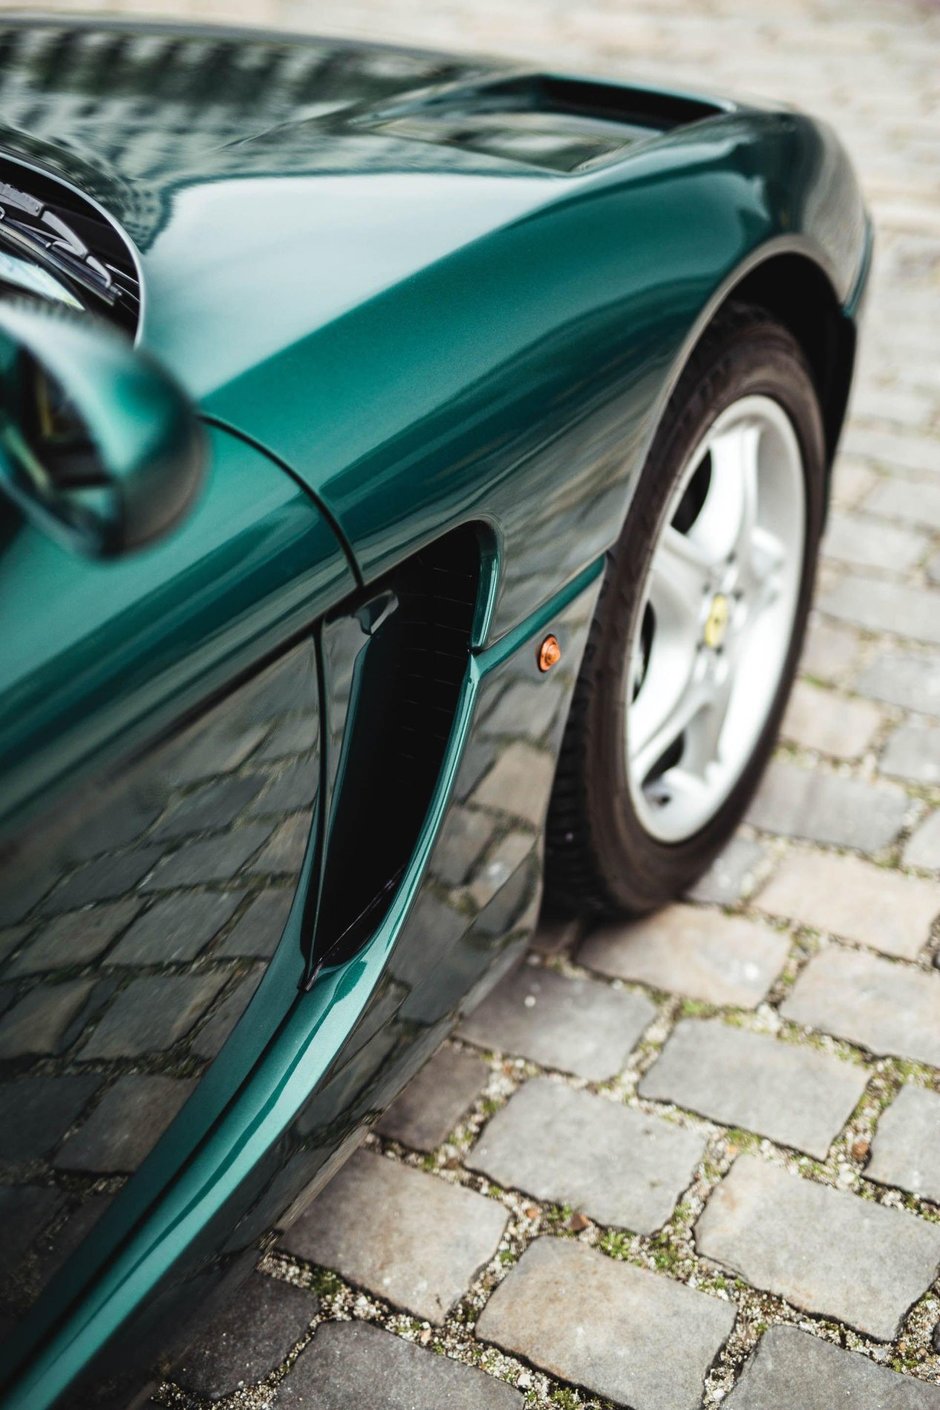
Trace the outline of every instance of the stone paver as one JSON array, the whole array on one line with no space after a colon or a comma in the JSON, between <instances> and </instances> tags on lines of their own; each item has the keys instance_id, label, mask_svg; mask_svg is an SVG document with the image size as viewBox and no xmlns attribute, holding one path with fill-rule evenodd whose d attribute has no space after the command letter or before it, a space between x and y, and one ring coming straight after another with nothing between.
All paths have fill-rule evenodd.
<instances>
[{"instance_id":1,"label":"stone paver","mask_svg":"<svg viewBox=\"0 0 940 1410\"><path fill-rule=\"evenodd\" d=\"M114 939L133 919L140 908L140 900L127 898L90 909L62 914L40 928L37 937L7 970L10 975L41 973L71 965L83 965L95 959L107 949Z\"/></svg>"},{"instance_id":2,"label":"stone paver","mask_svg":"<svg viewBox=\"0 0 940 1410\"><path fill-rule=\"evenodd\" d=\"M885 523L870 515L834 511L830 516L823 545L823 552L827 557L839 560L854 567L883 569L897 573L905 573L915 566L924 555L929 539L924 533L910 528Z\"/></svg>"},{"instance_id":3,"label":"stone paver","mask_svg":"<svg viewBox=\"0 0 940 1410\"><path fill-rule=\"evenodd\" d=\"M743 919L678 904L638 923L605 927L588 938L578 957L586 966L613 977L640 982L715 1004L753 1007L762 1000L785 963L789 943L783 935Z\"/></svg>"},{"instance_id":4,"label":"stone paver","mask_svg":"<svg viewBox=\"0 0 940 1410\"><path fill-rule=\"evenodd\" d=\"M649 1116L608 1099L542 1078L528 1081L490 1121L466 1161L504 1187L519 1189L545 1201L572 1206L598 1222L649 1234L666 1222L705 1151L706 1136L655 1116Z\"/></svg>"},{"instance_id":5,"label":"stone paver","mask_svg":"<svg viewBox=\"0 0 940 1410\"><path fill-rule=\"evenodd\" d=\"M864 407L866 414L874 418L895 423L925 426L932 419L933 405L930 394L919 388L896 385L887 387L869 386L865 392Z\"/></svg>"},{"instance_id":6,"label":"stone paver","mask_svg":"<svg viewBox=\"0 0 940 1410\"><path fill-rule=\"evenodd\" d=\"M435 1323L441 1322L481 1267L495 1254L509 1215L501 1205L474 1192L369 1152L358 1151L282 1240L287 1251L332 1269L395 1305Z\"/></svg>"},{"instance_id":7,"label":"stone paver","mask_svg":"<svg viewBox=\"0 0 940 1410\"><path fill-rule=\"evenodd\" d=\"M135 965L181 962L195 958L234 913L242 898L242 893L197 891L162 898L134 922L110 957L113 963Z\"/></svg>"},{"instance_id":8,"label":"stone paver","mask_svg":"<svg viewBox=\"0 0 940 1410\"><path fill-rule=\"evenodd\" d=\"M940 475L940 448L933 437L922 436L906 427L896 430L866 428L863 432L851 426L846 433L845 446L850 453L862 454L869 458L914 471L928 471Z\"/></svg>"},{"instance_id":9,"label":"stone paver","mask_svg":"<svg viewBox=\"0 0 940 1410\"><path fill-rule=\"evenodd\" d=\"M903 851L902 858L905 865L931 871L940 871L940 809L928 816L913 833Z\"/></svg>"},{"instance_id":10,"label":"stone paver","mask_svg":"<svg viewBox=\"0 0 940 1410\"><path fill-rule=\"evenodd\" d=\"M670 1037L661 1055L641 1080L640 1096L671 1102L727 1125L749 1130L825 1159L832 1141L854 1109L865 1088L869 1074L866 1069L827 1054L729 1026L717 1020L682 1020Z\"/></svg>"},{"instance_id":11,"label":"stone paver","mask_svg":"<svg viewBox=\"0 0 940 1410\"><path fill-rule=\"evenodd\" d=\"M310 818L307 812L298 812L284 820L275 830L257 858L250 864L249 871L267 874L276 874L295 876L302 864L310 831Z\"/></svg>"},{"instance_id":12,"label":"stone paver","mask_svg":"<svg viewBox=\"0 0 940 1410\"><path fill-rule=\"evenodd\" d=\"M537 826L541 825L554 770L554 761L551 755L536 749L526 743L514 742L502 751L491 769L475 792L475 800L481 805L505 811L511 805L512 813Z\"/></svg>"},{"instance_id":13,"label":"stone paver","mask_svg":"<svg viewBox=\"0 0 940 1410\"><path fill-rule=\"evenodd\" d=\"M427 1410L523 1410L523 1394L494 1377L392 1335L371 1324L360 1322L336 1322L321 1325L279 1388L277 1406L289 1410Z\"/></svg>"},{"instance_id":14,"label":"stone paver","mask_svg":"<svg viewBox=\"0 0 940 1410\"><path fill-rule=\"evenodd\" d=\"M520 1055L544 1065L597 1081L613 1077L623 1066L627 1055L656 1013L653 1004L643 996L618 991L596 981L567 979L547 969L523 964L502 981L460 1027L460 1036L480 1046Z\"/></svg>"},{"instance_id":15,"label":"stone paver","mask_svg":"<svg viewBox=\"0 0 940 1410\"><path fill-rule=\"evenodd\" d=\"M155 840L175 840L203 831L214 831L227 827L258 794L261 786L261 779L255 776L246 778L224 777L200 786L184 796L165 816L151 834Z\"/></svg>"},{"instance_id":16,"label":"stone paver","mask_svg":"<svg viewBox=\"0 0 940 1410\"><path fill-rule=\"evenodd\" d=\"M30 934L34 927L28 924L20 926L0 928L0 960L5 961L23 942ZM19 962L14 960L14 964Z\"/></svg>"},{"instance_id":17,"label":"stone paver","mask_svg":"<svg viewBox=\"0 0 940 1410\"><path fill-rule=\"evenodd\" d=\"M687 893L687 899L721 905L731 905L751 894L762 871L769 864L767 850L754 839L736 836Z\"/></svg>"},{"instance_id":18,"label":"stone paver","mask_svg":"<svg viewBox=\"0 0 940 1410\"><path fill-rule=\"evenodd\" d=\"M804 748L843 759L858 758L870 746L881 724L881 712L871 702L841 697L826 689L805 681L798 681L793 690L781 727L782 737Z\"/></svg>"},{"instance_id":19,"label":"stone paver","mask_svg":"<svg viewBox=\"0 0 940 1410\"><path fill-rule=\"evenodd\" d=\"M296 1342L302 1338L318 1309L317 1299L311 1292L255 1272L220 1314L181 1359L171 1373L171 1378L190 1392L215 1400L234 1392L239 1386L253 1384L263 1379L281 1363Z\"/></svg>"},{"instance_id":20,"label":"stone paver","mask_svg":"<svg viewBox=\"0 0 940 1410\"><path fill-rule=\"evenodd\" d=\"M535 1241L491 1298L477 1324L478 1336L633 1410L699 1410L704 1375L733 1328L734 1306L625 1262L616 1261L574 1240L543 1237Z\"/></svg>"},{"instance_id":21,"label":"stone paver","mask_svg":"<svg viewBox=\"0 0 940 1410\"><path fill-rule=\"evenodd\" d=\"M230 832L190 843L160 861L144 885L144 890L162 890L230 880L248 859L258 850L271 834L270 824L248 823Z\"/></svg>"},{"instance_id":22,"label":"stone paver","mask_svg":"<svg viewBox=\"0 0 940 1410\"><path fill-rule=\"evenodd\" d=\"M79 1247L110 1206L115 1196L109 1194L91 1193L77 1207L69 1211L65 1220L48 1241L41 1240L34 1249L37 1263L37 1285L44 1286L65 1262Z\"/></svg>"},{"instance_id":23,"label":"stone paver","mask_svg":"<svg viewBox=\"0 0 940 1410\"><path fill-rule=\"evenodd\" d=\"M513 830L499 841L483 863L477 867L467 888L467 894L479 910L485 908L517 870L536 844L531 832Z\"/></svg>"},{"instance_id":24,"label":"stone paver","mask_svg":"<svg viewBox=\"0 0 940 1410\"><path fill-rule=\"evenodd\" d=\"M723 1403L727 1410L783 1410L784 1406L797 1410L883 1410L940 1410L940 1388L912 1380L876 1363L864 1356L844 1349L792 1326L775 1326L765 1332L738 1385Z\"/></svg>"},{"instance_id":25,"label":"stone paver","mask_svg":"<svg viewBox=\"0 0 940 1410\"><path fill-rule=\"evenodd\" d=\"M62 1210L66 1199L58 1189L25 1185L0 1188L0 1213L3 1219L5 1237L0 1246L0 1285L17 1266L36 1236Z\"/></svg>"},{"instance_id":26,"label":"stone paver","mask_svg":"<svg viewBox=\"0 0 940 1410\"><path fill-rule=\"evenodd\" d=\"M848 676L856 668L861 649L861 639L858 633L849 627L814 614L811 618L800 666L802 673L828 683L837 682Z\"/></svg>"},{"instance_id":27,"label":"stone paver","mask_svg":"<svg viewBox=\"0 0 940 1410\"><path fill-rule=\"evenodd\" d=\"M881 481L882 477L875 468L868 464L853 460L843 453L837 458L834 472L831 492L833 506L842 509L856 509Z\"/></svg>"},{"instance_id":28,"label":"stone paver","mask_svg":"<svg viewBox=\"0 0 940 1410\"><path fill-rule=\"evenodd\" d=\"M864 501L865 511L940 531L940 486L896 479L881 482Z\"/></svg>"},{"instance_id":29,"label":"stone paver","mask_svg":"<svg viewBox=\"0 0 940 1410\"><path fill-rule=\"evenodd\" d=\"M285 763L280 762L254 778L256 783L263 779L267 780L262 791L248 808L248 814L267 815L281 815L298 810L309 809L316 789L317 775L317 761L308 757L302 757Z\"/></svg>"},{"instance_id":30,"label":"stone paver","mask_svg":"<svg viewBox=\"0 0 940 1410\"><path fill-rule=\"evenodd\" d=\"M435 848L431 865L434 875L447 886L456 886L465 882L477 861L493 837L493 820L488 814L465 807L455 809L446 822Z\"/></svg>"},{"instance_id":31,"label":"stone paver","mask_svg":"<svg viewBox=\"0 0 940 1410\"><path fill-rule=\"evenodd\" d=\"M243 727L236 721L229 721L223 717L210 729L203 727L200 732L199 749L193 749L188 738L181 739L177 757L169 763L171 776L175 784L186 784L232 771L244 762L265 736L267 727L255 724Z\"/></svg>"},{"instance_id":32,"label":"stone paver","mask_svg":"<svg viewBox=\"0 0 940 1410\"><path fill-rule=\"evenodd\" d=\"M775 761L768 769L748 813L748 820L756 827L775 833L866 852L875 852L891 843L900 830L910 806L907 796L901 789L885 784L874 784L860 779L816 772L789 762Z\"/></svg>"},{"instance_id":33,"label":"stone paver","mask_svg":"<svg viewBox=\"0 0 940 1410\"><path fill-rule=\"evenodd\" d=\"M429 1152L441 1144L480 1093L488 1078L488 1069L483 1060L473 1054L446 1047L437 1052L406 1088L381 1119L376 1128L379 1133L414 1149Z\"/></svg>"},{"instance_id":34,"label":"stone paver","mask_svg":"<svg viewBox=\"0 0 940 1410\"><path fill-rule=\"evenodd\" d=\"M188 1032L198 1018L207 1008L225 981L225 974L207 973L199 975L152 976L136 979L118 995L80 1051L82 1059L132 1057L149 1052L165 1050Z\"/></svg>"},{"instance_id":35,"label":"stone paver","mask_svg":"<svg viewBox=\"0 0 940 1410\"><path fill-rule=\"evenodd\" d=\"M202 1057L212 1058L219 1052L248 1005L263 976L265 967L261 965L255 965L240 980L232 992L225 997L191 1041L191 1050Z\"/></svg>"},{"instance_id":36,"label":"stone paver","mask_svg":"<svg viewBox=\"0 0 940 1410\"><path fill-rule=\"evenodd\" d=\"M930 1285L940 1267L940 1227L907 1212L878 1205L853 1194L809 1181L751 1155L742 1155L712 1195L696 1226L695 1237L699 1252L741 1274L756 1287L775 1292L803 1310L833 1316L879 1339L892 1340L907 1309Z\"/></svg>"},{"instance_id":37,"label":"stone paver","mask_svg":"<svg viewBox=\"0 0 940 1410\"><path fill-rule=\"evenodd\" d=\"M759 908L771 914L790 918L804 925L869 945L887 954L908 959L915 959L927 941L933 920L940 912L940 884L890 871L854 857L802 851L788 856L755 901Z\"/></svg>"},{"instance_id":38,"label":"stone paver","mask_svg":"<svg viewBox=\"0 0 940 1410\"><path fill-rule=\"evenodd\" d=\"M285 889L266 889L250 905L216 949L215 954L231 956L267 958L273 953L284 929L293 899L293 891Z\"/></svg>"},{"instance_id":39,"label":"stone paver","mask_svg":"<svg viewBox=\"0 0 940 1410\"><path fill-rule=\"evenodd\" d=\"M0 1059L54 1053L60 1048L72 1023L90 998L94 985L91 979L64 982L53 986L39 985L28 994L5 1016L0 1043Z\"/></svg>"},{"instance_id":40,"label":"stone paver","mask_svg":"<svg viewBox=\"0 0 940 1410\"><path fill-rule=\"evenodd\" d=\"M100 1078L92 1075L82 1076L61 1075L28 1077L0 1085L0 1159L13 1160L33 1159L43 1155L56 1145L78 1116L100 1084Z\"/></svg>"},{"instance_id":41,"label":"stone paver","mask_svg":"<svg viewBox=\"0 0 940 1410\"><path fill-rule=\"evenodd\" d=\"M554 694L541 688L541 681L518 680L509 685L499 698L495 706L486 717L485 728L487 733L516 736L518 718L525 718L529 721L532 737L540 737L546 734L558 710L558 701Z\"/></svg>"},{"instance_id":42,"label":"stone paver","mask_svg":"<svg viewBox=\"0 0 940 1410\"><path fill-rule=\"evenodd\" d=\"M898 727L888 739L880 761L880 769L885 774L923 784L934 785L940 783L940 725L912 721Z\"/></svg>"},{"instance_id":43,"label":"stone paver","mask_svg":"<svg viewBox=\"0 0 940 1410\"><path fill-rule=\"evenodd\" d=\"M932 716L940 716L940 656L935 652L914 654L910 653L884 652L862 669L855 679L855 689L874 699Z\"/></svg>"},{"instance_id":44,"label":"stone paver","mask_svg":"<svg viewBox=\"0 0 940 1410\"><path fill-rule=\"evenodd\" d=\"M82 826L72 831L64 839L64 855L71 862L88 861L105 853L111 853L137 842L159 815L162 804L157 798L145 796L147 791L128 790L112 795L106 809L91 809Z\"/></svg>"},{"instance_id":45,"label":"stone paver","mask_svg":"<svg viewBox=\"0 0 940 1410\"><path fill-rule=\"evenodd\" d=\"M892 1103L880 1117L866 1174L873 1180L899 1187L912 1193L940 1203L940 1093L911 1085L905 1085Z\"/></svg>"},{"instance_id":46,"label":"stone paver","mask_svg":"<svg viewBox=\"0 0 940 1410\"><path fill-rule=\"evenodd\" d=\"M933 644L940 644L940 591L923 587L910 587L891 581L847 574L835 586L821 594L818 604L821 610L840 619L872 631L895 633Z\"/></svg>"},{"instance_id":47,"label":"stone paver","mask_svg":"<svg viewBox=\"0 0 940 1410\"><path fill-rule=\"evenodd\" d=\"M60 883L51 898L43 904L47 910L63 911L76 909L96 902L120 898L131 892L152 869L161 856L160 847L149 846L135 849L127 853L99 858L78 869Z\"/></svg>"},{"instance_id":48,"label":"stone paver","mask_svg":"<svg viewBox=\"0 0 940 1410\"><path fill-rule=\"evenodd\" d=\"M281 721L256 754L254 759L267 760L275 760L292 755L314 750L317 745L317 721L310 713Z\"/></svg>"},{"instance_id":49,"label":"stone paver","mask_svg":"<svg viewBox=\"0 0 940 1410\"><path fill-rule=\"evenodd\" d=\"M155 1143L156 1135L168 1126L192 1091L195 1082L159 1076L130 1075L120 1078L106 1093L92 1114L64 1144L55 1159L55 1164L61 1168L106 1173L134 1171Z\"/></svg>"},{"instance_id":50,"label":"stone paver","mask_svg":"<svg viewBox=\"0 0 940 1410\"><path fill-rule=\"evenodd\" d=\"M782 1015L806 1026L828 1032L861 1045L878 1054L892 1054L940 1066L940 974L921 971L865 954L830 945L817 954L803 971L781 1008Z\"/></svg>"}]
</instances>

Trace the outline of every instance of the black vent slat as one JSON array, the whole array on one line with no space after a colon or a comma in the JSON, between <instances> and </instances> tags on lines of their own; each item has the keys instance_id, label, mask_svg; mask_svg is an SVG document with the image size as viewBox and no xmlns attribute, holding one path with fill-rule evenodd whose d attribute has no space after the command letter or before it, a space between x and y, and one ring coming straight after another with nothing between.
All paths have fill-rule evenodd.
<instances>
[{"instance_id":1,"label":"black vent slat","mask_svg":"<svg viewBox=\"0 0 940 1410\"><path fill-rule=\"evenodd\" d=\"M347 722L343 750L347 763L330 831L314 945L316 961L331 964L347 959L374 933L390 906L398 881L412 856L438 781L453 726L470 653L472 625L479 592L481 553L475 528L456 530L397 569L384 586L393 591L398 603L367 649L357 696L362 706Z\"/></svg>"}]
</instances>

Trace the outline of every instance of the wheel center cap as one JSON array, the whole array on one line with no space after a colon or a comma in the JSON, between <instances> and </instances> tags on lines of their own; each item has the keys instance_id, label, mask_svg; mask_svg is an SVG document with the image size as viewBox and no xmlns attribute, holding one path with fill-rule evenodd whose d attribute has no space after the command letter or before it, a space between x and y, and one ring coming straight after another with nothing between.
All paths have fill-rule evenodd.
<instances>
[{"instance_id":1,"label":"wheel center cap","mask_svg":"<svg viewBox=\"0 0 940 1410\"><path fill-rule=\"evenodd\" d=\"M722 593L716 593L712 599L704 625L703 638L705 645L712 650L718 649L722 644L725 638L729 621L730 611L730 605L727 596Z\"/></svg>"}]
</instances>

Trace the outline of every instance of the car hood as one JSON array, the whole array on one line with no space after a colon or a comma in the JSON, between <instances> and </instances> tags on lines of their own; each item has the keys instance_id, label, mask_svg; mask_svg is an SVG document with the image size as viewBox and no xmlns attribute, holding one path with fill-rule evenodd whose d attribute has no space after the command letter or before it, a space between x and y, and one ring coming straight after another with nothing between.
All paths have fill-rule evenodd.
<instances>
[{"instance_id":1,"label":"car hood","mask_svg":"<svg viewBox=\"0 0 940 1410\"><path fill-rule=\"evenodd\" d=\"M0 23L0 151L68 180L98 202L132 239L142 273L142 340L175 371L194 397L203 401L265 359L471 241L520 219L567 187L570 174L596 167L673 126L724 110L700 99L553 78L477 60L310 38L111 22L15 18Z\"/></svg>"}]
</instances>

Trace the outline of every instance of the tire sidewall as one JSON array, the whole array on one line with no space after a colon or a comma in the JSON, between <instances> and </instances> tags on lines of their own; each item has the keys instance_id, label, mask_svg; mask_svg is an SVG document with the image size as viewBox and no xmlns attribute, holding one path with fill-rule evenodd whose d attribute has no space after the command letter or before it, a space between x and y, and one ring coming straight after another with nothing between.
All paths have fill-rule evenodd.
<instances>
[{"instance_id":1,"label":"tire sidewall","mask_svg":"<svg viewBox=\"0 0 940 1410\"><path fill-rule=\"evenodd\" d=\"M796 342L782 327L765 318L735 328L692 359L673 394L642 471L621 535L610 557L596 644L597 689L592 693L589 733L595 744L584 764L591 775L585 781L591 816L591 845L613 910L641 913L656 907L685 888L709 865L745 812L775 740L799 658L814 587L818 545L824 519L827 470L823 425L812 378ZM629 650L652 555L678 483L689 458L719 415L733 403L753 394L772 398L787 414L799 442L805 485L805 515L803 561L789 648L765 723L744 769L721 807L695 835L676 843L664 843L648 833L636 814L627 779L627 690Z\"/></svg>"}]
</instances>

